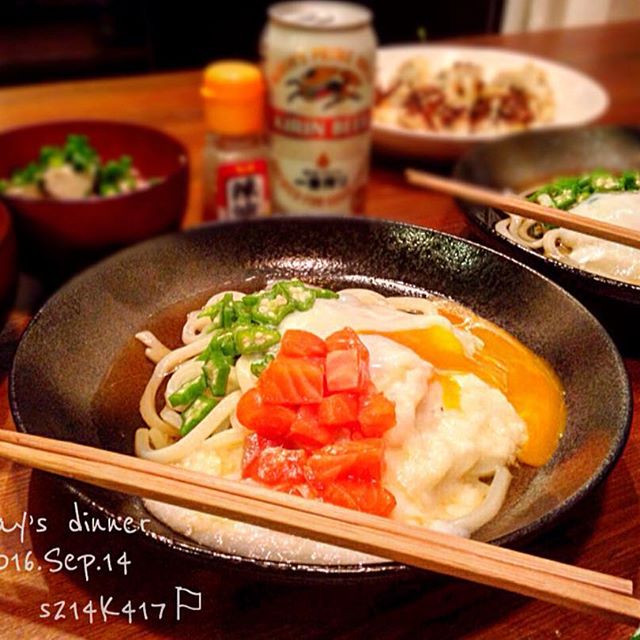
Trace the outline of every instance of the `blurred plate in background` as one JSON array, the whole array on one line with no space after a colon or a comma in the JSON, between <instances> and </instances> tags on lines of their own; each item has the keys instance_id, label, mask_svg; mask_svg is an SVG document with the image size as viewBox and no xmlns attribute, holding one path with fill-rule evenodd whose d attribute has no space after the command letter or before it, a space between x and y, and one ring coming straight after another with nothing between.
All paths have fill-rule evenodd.
<instances>
[{"instance_id":1,"label":"blurred plate in background","mask_svg":"<svg viewBox=\"0 0 640 640\"><path fill-rule=\"evenodd\" d=\"M519 70L527 64L532 64L545 73L554 97L555 109L552 122L533 124L532 128L556 128L587 124L599 118L607 109L609 102L608 94L602 86L586 75L569 67L540 57L497 48L483 47L438 45L384 46L377 52L377 86L383 90L387 88L397 70L403 62L413 58L422 58L426 60L431 75L458 62L471 62L481 67L486 82L501 71ZM492 141L510 134L515 131L490 131L474 133L462 133L406 129L398 125L378 122L374 115L373 126L373 142L377 150L397 156L436 159L452 159L458 157L474 143Z\"/></svg>"}]
</instances>

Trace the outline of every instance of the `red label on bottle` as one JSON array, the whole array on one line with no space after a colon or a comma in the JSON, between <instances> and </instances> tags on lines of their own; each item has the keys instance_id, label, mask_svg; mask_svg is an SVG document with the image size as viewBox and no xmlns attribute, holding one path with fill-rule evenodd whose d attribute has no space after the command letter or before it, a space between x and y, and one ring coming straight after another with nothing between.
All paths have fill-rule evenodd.
<instances>
[{"instance_id":1,"label":"red label on bottle","mask_svg":"<svg viewBox=\"0 0 640 640\"><path fill-rule=\"evenodd\" d=\"M236 219L246 219L263 215L268 215L270 211L270 196L267 161L263 159L254 160L223 164L218 167L216 183L216 207L219 218Z\"/></svg>"},{"instance_id":2,"label":"red label on bottle","mask_svg":"<svg viewBox=\"0 0 640 640\"><path fill-rule=\"evenodd\" d=\"M328 140L349 138L369 131L371 115L369 108L356 113L327 117L311 117L288 111L281 110L276 108L271 108L268 112L269 127L272 132L295 138Z\"/></svg>"}]
</instances>

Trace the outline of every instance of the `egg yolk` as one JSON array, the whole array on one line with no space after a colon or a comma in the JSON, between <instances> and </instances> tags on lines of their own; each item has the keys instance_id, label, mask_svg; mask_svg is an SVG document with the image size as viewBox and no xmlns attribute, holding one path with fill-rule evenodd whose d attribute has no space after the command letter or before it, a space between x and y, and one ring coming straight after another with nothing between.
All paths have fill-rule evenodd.
<instances>
[{"instance_id":1,"label":"egg yolk","mask_svg":"<svg viewBox=\"0 0 640 640\"><path fill-rule=\"evenodd\" d=\"M444 373L437 373L435 378L439 383L442 389L442 403L445 409L455 409L460 407L460 386L452 376Z\"/></svg>"},{"instance_id":2,"label":"egg yolk","mask_svg":"<svg viewBox=\"0 0 640 640\"><path fill-rule=\"evenodd\" d=\"M518 459L522 462L534 466L541 466L549 460L555 450L565 425L566 411L561 383L552 368L543 360L505 331L494 324L448 302L443 302L438 308L439 313L460 327L482 340L483 344L471 357L467 356L460 342L452 332L441 326L384 333L383 335L409 348L436 368L436 378L443 387L443 403L446 409L459 406L460 387L449 376L456 373L472 373L489 385L503 392L527 426L528 438L518 453Z\"/></svg>"}]
</instances>

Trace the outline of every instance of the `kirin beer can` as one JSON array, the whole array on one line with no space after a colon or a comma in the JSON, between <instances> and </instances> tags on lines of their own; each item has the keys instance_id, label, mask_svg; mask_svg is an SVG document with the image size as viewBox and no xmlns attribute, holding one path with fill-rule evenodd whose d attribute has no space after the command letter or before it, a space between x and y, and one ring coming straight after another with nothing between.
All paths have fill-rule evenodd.
<instances>
[{"instance_id":1,"label":"kirin beer can","mask_svg":"<svg viewBox=\"0 0 640 640\"><path fill-rule=\"evenodd\" d=\"M262 36L261 50L268 89L268 121L271 157L272 196L276 213L351 214L363 211L370 156L371 122L375 66L376 37L371 25L372 14L368 9L352 3L304 1L279 3L268 8L269 21Z\"/></svg>"}]
</instances>

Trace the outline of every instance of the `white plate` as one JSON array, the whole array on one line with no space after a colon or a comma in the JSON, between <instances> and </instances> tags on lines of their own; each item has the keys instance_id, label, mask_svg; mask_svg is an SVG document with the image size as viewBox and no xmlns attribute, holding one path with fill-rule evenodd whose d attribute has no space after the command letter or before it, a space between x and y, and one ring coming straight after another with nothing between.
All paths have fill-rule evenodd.
<instances>
[{"instance_id":1,"label":"white plate","mask_svg":"<svg viewBox=\"0 0 640 640\"><path fill-rule=\"evenodd\" d=\"M435 73L457 61L470 61L482 67L484 78L491 78L500 70L520 68L529 62L545 72L554 95L555 111L553 121L533 126L530 129L544 129L583 125L598 119L607 109L609 102L608 94L602 86L586 75L571 68L543 58L499 48L485 47L439 45L384 46L377 51L377 87L386 88L397 69L405 60L416 57L423 57L428 61L430 69ZM373 143L378 150L395 155L437 159L457 157L473 143L494 140L517 132L448 133L410 130L391 124L380 124L373 121Z\"/></svg>"}]
</instances>

